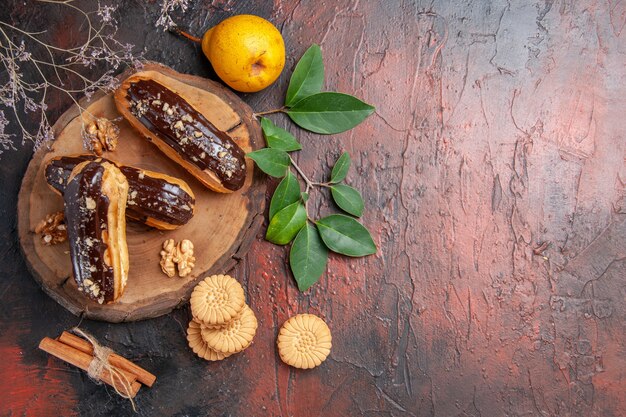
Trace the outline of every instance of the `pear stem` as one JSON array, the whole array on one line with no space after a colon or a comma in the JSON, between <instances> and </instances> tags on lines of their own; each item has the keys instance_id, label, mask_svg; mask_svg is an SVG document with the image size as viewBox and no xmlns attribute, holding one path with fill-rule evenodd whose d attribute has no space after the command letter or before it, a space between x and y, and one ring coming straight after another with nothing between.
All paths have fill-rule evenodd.
<instances>
[{"instance_id":1,"label":"pear stem","mask_svg":"<svg viewBox=\"0 0 626 417\"><path fill-rule=\"evenodd\" d=\"M196 43L201 43L203 39L194 36L184 31L179 27L175 26L168 30L169 31L180 36L182 36Z\"/></svg>"}]
</instances>

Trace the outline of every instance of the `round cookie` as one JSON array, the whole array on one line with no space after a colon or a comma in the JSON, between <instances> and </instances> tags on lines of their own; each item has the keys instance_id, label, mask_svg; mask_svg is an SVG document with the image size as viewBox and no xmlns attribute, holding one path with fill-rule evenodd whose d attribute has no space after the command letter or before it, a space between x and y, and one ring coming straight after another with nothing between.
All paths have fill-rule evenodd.
<instances>
[{"instance_id":1,"label":"round cookie","mask_svg":"<svg viewBox=\"0 0 626 417\"><path fill-rule=\"evenodd\" d=\"M228 321L224 323L218 324L208 324L199 319L192 315L192 319L195 320L201 324L203 328L216 329L220 329L231 321L240 318L243 312L246 305L247 304L244 304L244 308L242 308L240 312L234 316Z\"/></svg>"},{"instance_id":2,"label":"round cookie","mask_svg":"<svg viewBox=\"0 0 626 417\"><path fill-rule=\"evenodd\" d=\"M219 361L231 355L215 351L206 344L202 338L201 332L202 330L202 325L193 319L189 324L187 332L187 339L192 350L201 358L211 361Z\"/></svg>"},{"instance_id":3,"label":"round cookie","mask_svg":"<svg viewBox=\"0 0 626 417\"><path fill-rule=\"evenodd\" d=\"M207 326L223 324L235 318L241 311L245 303L245 298L243 289L238 281L228 275L214 275L206 278L197 285L192 292L190 300L192 313L193 317Z\"/></svg>"},{"instance_id":4,"label":"round cookie","mask_svg":"<svg viewBox=\"0 0 626 417\"><path fill-rule=\"evenodd\" d=\"M307 369L313 368L321 364L326 358L330 352L332 345L332 338L330 330L325 322L320 318L311 314L299 314L287 320L280 329L277 341L278 351L283 362L296 368Z\"/></svg>"},{"instance_id":5,"label":"round cookie","mask_svg":"<svg viewBox=\"0 0 626 417\"><path fill-rule=\"evenodd\" d=\"M204 340L208 346L217 351L222 353L231 354L240 352L248 347L252 341L256 332L258 324L254 313L246 304L240 316L230 321L219 328L209 327L203 327L201 333Z\"/></svg>"}]
</instances>

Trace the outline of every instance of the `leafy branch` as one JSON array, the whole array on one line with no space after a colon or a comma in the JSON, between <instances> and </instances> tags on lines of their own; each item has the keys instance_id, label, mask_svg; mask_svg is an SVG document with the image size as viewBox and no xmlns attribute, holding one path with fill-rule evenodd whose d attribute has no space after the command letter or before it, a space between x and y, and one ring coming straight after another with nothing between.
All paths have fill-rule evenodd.
<instances>
[{"instance_id":1,"label":"leafy branch","mask_svg":"<svg viewBox=\"0 0 626 417\"><path fill-rule=\"evenodd\" d=\"M360 123L374 111L374 107L350 95L336 92L321 92L324 78L324 69L320 46L313 44L304 54L296 66L288 88L284 106L272 110L256 113L257 116L267 115L280 112L288 115L296 124L305 129L319 134L331 134L340 133L351 129Z\"/></svg>"},{"instance_id":2,"label":"leafy branch","mask_svg":"<svg viewBox=\"0 0 626 417\"><path fill-rule=\"evenodd\" d=\"M374 254L377 248L369 232L356 218L361 217L364 210L363 198L358 190L344 183L351 164L350 156L345 152L336 160L327 182L313 182L301 169L288 152L300 151L303 147L292 134L276 125L269 119L261 116L282 112L286 114L298 125L304 129L323 134L339 133L355 127L374 111L374 107L350 95L333 92L321 92L324 78L324 69L320 46L312 45L305 53L296 66L286 94L285 105L280 108L255 114L260 120L267 147L247 154L264 173L277 178L282 178L271 199L269 210L270 221L266 234L266 240L279 245L291 244L289 259L291 269L300 291L305 291L318 280L326 269L329 251L353 257L358 257ZM308 210L309 193L316 188L328 188L336 205L347 214L333 214L316 220L311 217ZM298 177L304 182L305 187L303 192Z\"/></svg>"}]
</instances>

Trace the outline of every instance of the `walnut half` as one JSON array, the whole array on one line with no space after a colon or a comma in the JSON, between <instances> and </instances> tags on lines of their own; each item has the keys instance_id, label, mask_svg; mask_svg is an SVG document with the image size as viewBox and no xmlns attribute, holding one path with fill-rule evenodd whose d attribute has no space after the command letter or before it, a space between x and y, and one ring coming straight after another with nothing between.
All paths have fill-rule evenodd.
<instances>
[{"instance_id":1,"label":"walnut half","mask_svg":"<svg viewBox=\"0 0 626 417\"><path fill-rule=\"evenodd\" d=\"M49 214L42 220L38 223L34 232L40 234L42 244L49 246L61 243L67 240L67 230L64 221L64 213L61 211Z\"/></svg>"},{"instance_id":2,"label":"walnut half","mask_svg":"<svg viewBox=\"0 0 626 417\"><path fill-rule=\"evenodd\" d=\"M162 270L168 277L172 277L176 275L175 264L173 260L174 255L176 251L175 241L172 239L168 239L163 242L162 249L160 253L161 257L160 265Z\"/></svg>"},{"instance_id":3,"label":"walnut half","mask_svg":"<svg viewBox=\"0 0 626 417\"><path fill-rule=\"evenodd\" d=\"M113 151L117 145L119 134L119 128L111 121L105 118L98 118L87 125L85 129L85 135L87 140L89 140L93 151L96 155L101 156L104 150L109 151Z\"/></svg>"},{"instance_id":4,"label":"walnut half","mask_svg":"<svg viewBox=\"0 0 626 417\"><path fill-rule=\"evenodd\" d=\"M190 240L184 239L177 246L175 254L173 261L177 263L179 276L184 277L188 275L191 271L195 265L194 248L193 244Z\"/></svg>"},{"instance_id":5,"label":"walnut half","mask_svg":"<svg viewBox=\"0 0 626 417\"><path fill-rule=\"evenodd\" d=\"M175 241L172 239L168 239L163 242L163 248L160 253L161 257L160 265L163 272L169 277L174 277L176 274L176 265L178 268L178 275L181 277L185 277L190 274L191 271L195 265L194 248L193 244L190 240L184 239L176 245Z\"/></svg>"}]
</instances>

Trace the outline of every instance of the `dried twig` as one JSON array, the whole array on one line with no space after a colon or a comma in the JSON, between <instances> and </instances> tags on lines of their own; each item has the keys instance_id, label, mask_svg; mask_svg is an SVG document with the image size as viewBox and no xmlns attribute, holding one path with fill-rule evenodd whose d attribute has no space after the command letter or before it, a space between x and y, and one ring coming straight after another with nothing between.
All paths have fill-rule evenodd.
<instances>
[{"instance_id":1,"label":"dried twig","mask_svg":"<svg viewBox=\"0 0 626 417\"><path fill-rule=\"evenodd\" d=\"M161 7L160 15L158 19L155 24L156 28L163 27L164 32L165 31L172 29L176 27L176 25L171 16L171 14L178 10L184 13L188 9L189 5L189 0L162 0Z\"/></svg>"},{"instance_id":2,"label":"dried twig","mask_svg":"<svg viewBox=\"0 0 626 417\"><path fill-rule=\"evenodd\" d=\"M15 149L16 137L6 131L12 122L17 124L21 142L32 141L37 147L52 140L53 135L47 113L47 100L50 92L60 92L70 97L83 116L83 135L87 148L91 140L85 129L85 118L92 121L98 119L79 104L78 99L82 96L90 97L97 91L109 92L117 87L117 81L114 75L122 67L140 67L142 56L133 52L133 45L116 41L117 23L114 17L115 6L98 4L98 10L86 12L73 4L72 0L36 0L40 3L52 4L65 8L67 13L76 13L80 15L86 28L86 39L77 45L66 49L48 43L40 36L46 32L34 32L25 30L7 22L0 21L0 150ZM97 77L84 75L102 69ZM36 123L28 113L37 115Z\"/></svg>"}]
</instances>

